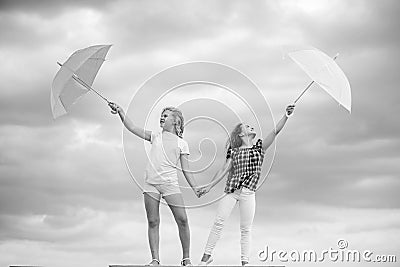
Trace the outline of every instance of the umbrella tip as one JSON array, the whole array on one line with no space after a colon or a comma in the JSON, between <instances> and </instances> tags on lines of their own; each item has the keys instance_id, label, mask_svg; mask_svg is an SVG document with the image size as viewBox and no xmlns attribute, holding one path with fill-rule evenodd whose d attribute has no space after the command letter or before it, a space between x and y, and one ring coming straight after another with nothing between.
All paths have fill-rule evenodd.
<instances>
[{"instance_id":1,"label":"umbrella tip","mask_svg":"<svg viewBox=\"0 0 400 267\"><path fill-rule=\"evenodd\" d=\"M336 53L336 54L333 59L335 60L339 55L339 53Z\"/></svg>"}]
</instances>

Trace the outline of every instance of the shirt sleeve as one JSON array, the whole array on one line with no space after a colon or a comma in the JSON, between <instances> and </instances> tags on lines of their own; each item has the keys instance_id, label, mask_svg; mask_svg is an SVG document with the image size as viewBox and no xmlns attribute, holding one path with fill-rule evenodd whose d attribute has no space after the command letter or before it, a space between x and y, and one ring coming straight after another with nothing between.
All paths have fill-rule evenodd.
<instances>
[{"instance_id":1,"label":"shirt sleeve","mask_svg":"<svg viewBox=\"0 0 400 267\"><path fill-rule=\"evenodd\" d=\"M150 142L152 145L154 141L157 135L157 134L152 131L150 137Z\"/></svg>"},{"instance_id":2,"label":"shirt sleeve","mask_svg":"<svg viewBox=\"0 0 400 267\"><path fill-rule=\"evenodd\" d=\"M255 146L257 147L255 148L261 151L263 151L262 148L262 139L258 139Z\"/></svg>"},{"instance_id":3,"label":"shirt sleeve","mask_svg":"<svg viewBox=\"0 0 400 267\"><path fill-rule=\"evenodd\" d=\"M180 154L188 154L188 155L190 154L189 149L188 143L185 140L181 139L179 140L180 145L179 146L181 151Z\"/></svg>"},{"instance_id":4,"label":"shirt sleeve","mask_svg":"<svg viewBox=\"0 0 400 267\"><path fill-rule=\"evenodd\" d=\"M227 151L226 159L232 158L231 157L232 151L233 150L229 147Z\"/></svg>"}]
</instances>

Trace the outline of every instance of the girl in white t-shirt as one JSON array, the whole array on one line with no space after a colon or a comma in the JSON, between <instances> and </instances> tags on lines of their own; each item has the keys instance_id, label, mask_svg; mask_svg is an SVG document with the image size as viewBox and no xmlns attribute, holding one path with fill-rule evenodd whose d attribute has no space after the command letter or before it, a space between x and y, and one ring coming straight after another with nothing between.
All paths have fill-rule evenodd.
<instances>
[{"instance_id":1,"label":"girl in white t-shirt","mask_svg":"<svg viewBox=\"0 0 400 267\"><path fill-rule=\"evenodd\" d=\"M188 182L198 197L200 196L200 192L189 168L188 158L189 150L187 142L182 137L184 126L184 120L181 112L178 108L170 107L164 108L161 114L160 121L161 133L157 134L134 125L120 106L114 103L109 104L113 114L118 114L124 125L131 132L139 137L144 139L152 144L149 156L149 161L146 167L144 188L143 186L145 207L148 223L148 236L152 259L148 265L160 265L159 250L159 224L160 220L159 211L160 198L163 197L169 206L172 212L178 227L180 240L182 245L183 254L183 258L181 262L181 266L188 266L192 265L189 257L190 245L190 232L186 213L182 196L178 182L177 170L179 161L181 164L182 172Z\"/></svg>"}]
</instances>

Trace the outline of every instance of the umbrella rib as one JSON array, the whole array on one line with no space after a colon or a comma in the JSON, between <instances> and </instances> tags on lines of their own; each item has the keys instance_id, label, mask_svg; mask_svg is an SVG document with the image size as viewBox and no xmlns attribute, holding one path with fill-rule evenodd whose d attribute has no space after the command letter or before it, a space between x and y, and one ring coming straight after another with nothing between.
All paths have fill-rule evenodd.
<instances>
[{"instance_id":1,"label":"umbrella rib","mask_svg":"<svg viewBox=\"0 0 400 267\"><path fill-rule=\"evenodd\" d=\"M58 65L67 69L72 72L72 78L77 82L89 90L93 91L95 93L104 100L108 103L110 103L107 99L94 89L84 81L72 70L66 66L58 62L57 63Z\"/></svg>"},{"instance_id":2,"label":"umbrella rib","mask_svg":"<svg viewBox=\"0 0 400 267\"><path fill-rule=\"evenodd\" d=\"M301 93L296 99L294 102L295 105L297 102L308 89L313 85L315 81L312 81L312 82L308 84L308 85ZM339 55L339 53L337 53L333 58L333 60L336 60Z\"/></svg>"},{"instance_id":3,"label":"umbrella rib","mask_svg":"<svg viewBox=\"0 0 400 267\"><path fill-rule=\"evenodd\" d=\"M83 86L87 88L89 90L93 91L95 93L104 100L108 103L110 103L109 101L94 89L89 85L79 78L79 76L78 76L74 73L72 77L72 78Z\"/></svg>"}]
</instances>

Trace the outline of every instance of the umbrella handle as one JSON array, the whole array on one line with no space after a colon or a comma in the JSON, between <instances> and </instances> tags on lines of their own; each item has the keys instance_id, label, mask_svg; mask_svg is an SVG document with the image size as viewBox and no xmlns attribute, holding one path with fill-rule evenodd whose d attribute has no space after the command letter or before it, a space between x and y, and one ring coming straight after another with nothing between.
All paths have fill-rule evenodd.
<instances>
[{"instance_id":1,"label":"umbrella handle","mask_svg":"<svg viewBox=\"0 0 400 267\"><path fill-rule=\"evenodd\" d=\"M301 93L296 99L294 102L295 105L297 102L303 95L314 83L314 81L312 81L312 82L308 84L308 85ZM337 53L333 58L333 60L337 60L336 59L339 55L339 53Z\"/></svg>"}]
</instances>

